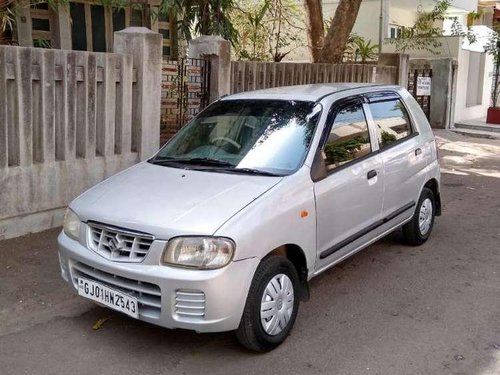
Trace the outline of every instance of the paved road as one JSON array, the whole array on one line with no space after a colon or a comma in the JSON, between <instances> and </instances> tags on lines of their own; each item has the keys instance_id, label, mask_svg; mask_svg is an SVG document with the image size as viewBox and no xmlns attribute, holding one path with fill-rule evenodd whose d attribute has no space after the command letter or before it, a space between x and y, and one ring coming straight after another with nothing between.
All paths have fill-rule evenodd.
<instances>
[{"instance_id":1,"label":"paved road","mask_svg":"<svg viewBox=\"0 0 500 375\"><path fill-rule=\"evenodd\" d=\"M60 280L55 245L57 229L0 243L0 374L215 374L379 374L384 375L421 374L500 375L500 141L473 139L447 132L438 132L443 162L443 185L444 215L438 219L431 240L418 249L400 245L400 233L396 233L311 281L311 301L302 305L293 334L280 348L268 354L256 355L241 349L231 333L201 335L187 331L162 329L130 319L82 300L72 294ZM98 330L91 329L98 319L107 319Z\"/></svg>"}]
</instances>

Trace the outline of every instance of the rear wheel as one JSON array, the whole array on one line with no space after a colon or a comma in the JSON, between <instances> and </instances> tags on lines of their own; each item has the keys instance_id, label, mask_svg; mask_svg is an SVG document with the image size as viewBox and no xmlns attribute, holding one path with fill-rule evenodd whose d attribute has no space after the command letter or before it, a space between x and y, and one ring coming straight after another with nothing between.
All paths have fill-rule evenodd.
<instances>
[{"instance_id":1,"label":"rear wheel","mask_svg":"<svg viewBox=\"0 0 500 375\"><path fill-rule=\"evenodd\" d=\"M408 223L403 226L403 232L406 242L414 246L422 245L430 236L434 222L436 210L435 198L431 189L424 188L417 204L413 217Z\"/></svg>"},{"instance_id":2,"label":"rear wheel","mask_svg":"<svg viewBox=\"0 0 500 375\"><path fill-rule=\"evenodd\" d=\"M282 343L290 333L296 318L299 304L298 293L300 285L297 272L293 264L285 257L273 256L263 260L257 269L252 282L241 321L236 333L239 342L248 349L259 352L263 352L271 350Z\"/></svg>"}]
</instances>

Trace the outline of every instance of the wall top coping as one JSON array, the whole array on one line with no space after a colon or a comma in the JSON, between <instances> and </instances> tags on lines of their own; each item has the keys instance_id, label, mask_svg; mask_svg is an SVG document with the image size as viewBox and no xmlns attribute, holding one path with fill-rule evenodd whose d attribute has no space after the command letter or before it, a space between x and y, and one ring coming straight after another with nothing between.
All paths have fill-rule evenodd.
<instances>
[{"instance_id":1,"label":"wall top coping","mask_svg":"<svg viewBox=\"0 0 500 375\"><path fill-rule=\"evenodd\" d=\"M157 34L157 33L145 27L128 27L124 29L119 31L116 31L115 34Z\"/></svg>"}]
</instances>

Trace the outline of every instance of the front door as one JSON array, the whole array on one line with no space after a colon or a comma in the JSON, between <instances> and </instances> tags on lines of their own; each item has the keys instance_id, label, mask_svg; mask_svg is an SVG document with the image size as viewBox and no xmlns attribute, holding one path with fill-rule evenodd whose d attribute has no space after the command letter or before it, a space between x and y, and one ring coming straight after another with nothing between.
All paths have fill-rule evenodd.
<instances>
[{"instance_id":1,"label":"front door","mask_svg":"<svg viewBox=\"0 0 500 375\"><path fill-rule=\"evenodd\" d=\"M322 149L323 159L326 165L327 176L321 180L316 182L314 188L316 201L317 223L317 260L316 267L317 271L342 258L371 238L372 230L380 221L383 203L384 181L384 170L381 156L375 152L378 146L374 141L375 136L374 129L369 129L365 114L365 105L361 99L353 99L342 104L335 104L327 121Z\"/></svg>"}]
</instances>

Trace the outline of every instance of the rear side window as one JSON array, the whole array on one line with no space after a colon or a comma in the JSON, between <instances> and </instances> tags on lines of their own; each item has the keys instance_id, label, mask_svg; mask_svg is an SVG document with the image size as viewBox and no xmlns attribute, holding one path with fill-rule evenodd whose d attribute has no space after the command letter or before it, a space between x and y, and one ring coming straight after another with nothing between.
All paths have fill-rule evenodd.
<instances>
[{"instance_id":1,"label":"rear side window","mask_svg":"<svg viewBox=\"0 0 500 375\"><path fill-rule=\"evenodd\" d=\"M324 156L326 165L328 170L332 170L341 166L353 160L363 157L371 152L371 147L368 127L363 109L361 104L352 104L341 109L336 115L330 132L324 148Z\"/></svg>"},{"instance_id":2,"label":"rear side window","mask_svg":"<svg viewBox=\"0 0 500 375\"><path fill-rule=\"evenodd\" d=\"M410 120L407 112L402 102L398 99L392 99L392 100L370 103L369 106L375 123L377 127L378 140L380 149L387 147L394 143L411 135L412 131Z\"/></svg>"}]
</instances>

